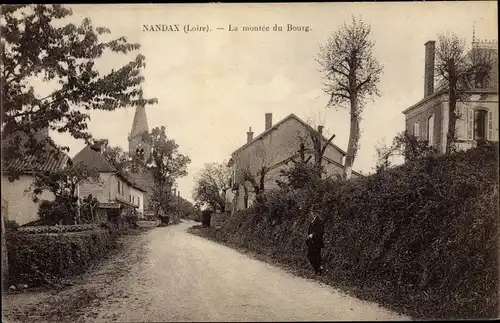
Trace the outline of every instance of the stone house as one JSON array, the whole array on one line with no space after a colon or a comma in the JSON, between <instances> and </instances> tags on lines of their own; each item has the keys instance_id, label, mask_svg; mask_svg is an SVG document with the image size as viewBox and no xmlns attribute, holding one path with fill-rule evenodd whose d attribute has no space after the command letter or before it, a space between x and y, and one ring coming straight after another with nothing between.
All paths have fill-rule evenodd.
<instances>
[{"instance_id":1,"label":"stone house","mask_svg":"<svg viewBox=\"0 0 500 323\"><path fill-rule=\"evenodd\" d=\"M107 208L113 208L109 203L124 207L131 207L137 210L141 219L143 217L144 209L144 193L146 190L135 183L124 174L120 172L108 162L102 154L103 146L97 145L94 148L88 145L72 158L74 163L82 163L89 168L95 169L99 172L100 178L100 183L84 183L78 187L78 194L80 198L87 197L90 193L94 197L98 199L101 204Z\"/></svg>"},{"instance_id":2,"label":"stone house","mask_svg":"<svg viewBox=\"0 0 500 323\"><path fill-rule=\"evenodd\" d=\"M306 154L310 156L313 145L309 134L319 132L324 145L329 141L322 134L322 125L316 130L295 115L291 114L277 123L273 125L271 112L265 114L265 131L254 139L251 127L247 133L247 143L232 153L230 161L228 165L231 169L232 175L233 191L228 190L226 194L227 205L232 204L232 212L251 206L255 198L251 184L243 179L245 173L250 174L257 179L259 170L264 166L267 170L264 180L264 187L266 191L279 188L276 181L281 178L280 171L292 165L292 158L298 156L301 142L307 150ZM346 152L330 141L325 151L322 164L328 178L343 173ZM359 173L353 171L353 177L360 177Z\"/></svg>"},{"instance_id":3,"label":"stone house","mask_svg":"<svg viewBox=\"0 0 500 323\"><path fill-rule=\"evenodd\" d=\"M457 102L457 111L460 117L456 123L457 145L459 149L467 149L475 146L479 140L498 141L498 55L497 42L473 41L473 48L491 51L495 62L490 79L482 82L476 82L475 87L469 91L469 99L465 102ZM428 41L425 46L424 98L417 103L402 112L405 116L406 130L421 139L426 140L440 153L445 153L449 118L449 111L448 92L444 90L435 90L434 72L435 68L435 41Z\"/></svg>"},{"instance_id":4,"label":"stone house","mask_svg":"<svg viewBox=\"0 0 500 323\"><path fill-rule=\"evenodd\" d=\"M52 151L48 148L43 158L38 158L31 156L12 160L5 164L2 161L2 171L1 175L2 181L2 188L1 192L2 200L2 205L5 209L5 219L16 221L19 226L39 219L38 213L39 203L33 202L29 189L32 184L34 179L33 175L35 171L57 171L65 168L71 161L68 155L63 152L56 152ZM9 182L7 172L11 169L15 169L21 173L19 179ZM55 198L51 192L45 191L39 196L40 200L46 200L53 201ZM41 138L49 136L48 129L44 129L36 134Z\"/></svg>"}]
</instances>

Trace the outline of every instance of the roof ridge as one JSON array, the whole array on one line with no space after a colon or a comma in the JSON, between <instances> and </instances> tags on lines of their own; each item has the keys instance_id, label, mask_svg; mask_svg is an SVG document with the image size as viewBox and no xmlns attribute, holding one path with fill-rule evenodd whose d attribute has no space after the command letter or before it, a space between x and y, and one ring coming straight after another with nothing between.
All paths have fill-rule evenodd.
<instances>
[{"instance_id":1,"label":"roof ridge","mask_svg":"<svg viewBox=\"0 0 500 323\"><path fill-rule=\"evenodd\" d=\"M241 146L232 153L233 154L243 149L244 148L249 146L257 140L272 131L276 129L279 125L283 123L287 120L293 118L294 118L301 123L310 129L315 130L313 127L293 113L292 113L287 116L263 132L251 141ZM343 155L346 155L346 152L342 149L330 141L322 134L322 136L323 140L327 141L329 145L333 146L335 148L340 151Z\"/></svg>"}]
</instances>

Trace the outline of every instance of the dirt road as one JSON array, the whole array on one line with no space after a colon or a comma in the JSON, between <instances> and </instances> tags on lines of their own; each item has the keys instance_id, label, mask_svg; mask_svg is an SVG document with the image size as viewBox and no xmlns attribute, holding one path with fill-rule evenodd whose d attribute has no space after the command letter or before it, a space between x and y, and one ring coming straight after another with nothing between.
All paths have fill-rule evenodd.
<instances>
[{"instance_id":1,"label":"dirt road","mask_svg":"<svg viewBox=\"0 0 500 323\"><path fill-rule=\"evenodd\" d=\"M125 253L110 262L99 271L81 278L81 282L66 290L54 295L38 295L38 300L17 304L17 315L14 310L16 300L7 298L7 323L10 313L12 318L42 321L73 319L82 322L110 322L219 321L245 321L390 320L408 320L409 318L392 313L376 305L347 296L325 285L294 276L270 265L250 258L232 249L190 234L184 231L194 222L186 222L179 225L153 229L142 235L131 237L131 248ZM22 316L20 312L27 312L31 314ZM72 314L61 314L65 312L72 310Z\"/></svg>"}]
</instances>

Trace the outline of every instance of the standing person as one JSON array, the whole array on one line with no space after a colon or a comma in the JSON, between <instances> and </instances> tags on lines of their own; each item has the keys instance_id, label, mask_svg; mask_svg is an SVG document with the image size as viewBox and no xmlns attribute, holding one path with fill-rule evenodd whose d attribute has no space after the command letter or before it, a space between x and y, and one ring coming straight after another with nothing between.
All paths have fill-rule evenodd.
<instances>
[{"instance_id":1,"label":"standing person","mask_svg":"<svg viewBox=\"0 0 500 323\"><path fill-rule=\"evenodd\" d=\"M313 219L308 229L308 237L306 242L308 249L307 257L313 268L316 274L321 275L323 271L322 261L321 256L321 249L324 248L323 236L324 234L324 226L325 222L320 210L316 208L311 208L311 214Z\"/></svg>"}]
</instances>

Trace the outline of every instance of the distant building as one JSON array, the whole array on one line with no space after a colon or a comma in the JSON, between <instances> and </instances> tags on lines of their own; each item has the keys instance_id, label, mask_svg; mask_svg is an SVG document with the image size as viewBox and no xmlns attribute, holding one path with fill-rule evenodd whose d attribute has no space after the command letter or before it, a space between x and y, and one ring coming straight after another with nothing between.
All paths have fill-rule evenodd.
<instances>
[{"instance_id":1,"label":"distant building","mask_svg":"<svg viewBox=\"0 0 500 323\"><path fill-rule=\"evenodd\" d=\"M252 186L249 182L243 180L244 173L257 174L259 169L263 167L269 170L265 177L265 191L279 188L275 180L282 179L279 171L291 166L293 157L297 157L299 153L300 143L304 142L307 157L312 154L312 142L310 138L311 131L322 133L322 126L315 129L293 114L273 125L271 113L266 113L265 118L265 131L254 139L251 129L247 132L247 143L232 153L228 167L231 167L232 175L233 191L228 190L226 196L226 205L232 205L232 212L251 206L255 198ZM344 168L345 152L330 141L323 156L323 165L327 176L342 175ZM353 171L353 177L359 177L363 175ZM322 134L323 145L328 141Z\"/></svg>"},{"instance_id":2,"label":"distant building","mask_svg":"<svg viewBox=\"0 0 500 323\"><path fill-rule=\"evenodd\" d=\"M457 146L462 149L474 147L478 141L498 141L498 55L497 42L487 42L473 41L473 48L490 51L494 57L494 64L490 79L482 82L476 82L475 87L469 91L471 97L465 102L457 102L457 111L461 117L456 123ZM406 130L421 139L426 140L441 153L445 153L449 118L449 111L448 92L444 90L435 91L434 87L435 53L435 41L428 41L425 45L425 65L424 88L424 98L414 105L403 111L405 116Z\"/></svg>"},{"instance_id":3,"label":"distant building","mask_svg":"<svg viewBox=\"0 0 500 323\"><path fill-rule=\"evenodd\" d=\"M145 190L128 178L109 163L102 154L103 147L96 145L92 147L88 145L81 150L73 159L73 163L82 163L88 168L98 170L100 177L100 183L85 183L79 186L78 191L79 198L84 198L91 194L94 197L98 199L100 203L112 203L135 208L139 213L139 217L142 217L144 210L144 194Z\"/></svg>"},{"instance_id":4,"label":"distant building","mask_svg":"<svg viewBox=\"0 0 500 323\"><path fill-rule=\"evenodd\" d=\"M149 134L149 129L145 106L141 105L136 107L135 113L132 126L131 131L128 137L129 148L129 154L140 158L145 161L150 157L152 148L150 142L145 138L145 134ZM154 186L154 178L151 172L144 168L140 168L130 173L130 179L133 180L135 184L144 189L144 212L148 215L153 215L154 211L150 205L150 201ZM142 100L142 91L140 97Z\"/></svg>"},{"instance_id":5,"label":"distant building","mask_svg":"<svg viewBox=\"0 0 500 323\"><path fill-rule=\"evenodd\" d=\"M2 205L6 211L5 218L9 220L16 221L19 226L39 219L38 213L39 203L33 202L31 195L28 191L34 180L33 171L57 171L65 168L71 161L68 155L62 152L55 152L48 147L43 159L39 159L34 156L11 160L7 164L2 163L2 188L1 192L2 198ZM9 182L7 172L12 169L22 172L19 179L13 182ZM39 196L40 200L46 200L53 201L55 197L51 192L45 191ZM37 133L38 138L48 137L48 129L44 129Z\"/></svg>"}]
</instances>

